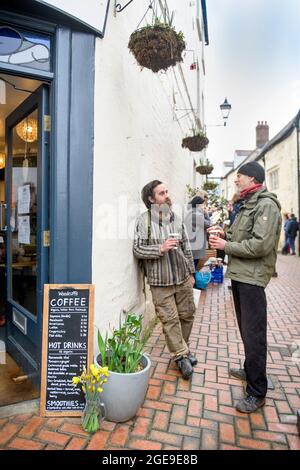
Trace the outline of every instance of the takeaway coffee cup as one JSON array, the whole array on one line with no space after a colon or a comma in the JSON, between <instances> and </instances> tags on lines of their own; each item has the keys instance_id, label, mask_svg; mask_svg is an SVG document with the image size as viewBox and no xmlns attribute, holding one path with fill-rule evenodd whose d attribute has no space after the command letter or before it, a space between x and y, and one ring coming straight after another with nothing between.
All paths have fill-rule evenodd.
<instances>
[{"instance_id":1,"label":"takeaway coffee cup","mask_svg":"<svg viewBox=\"0 0 300 470\"><path fill-rule=\"evenodd\" d=\"M209 236L221 237L220 236L220 230L211 230L213 231L209 231Z\"/></svg>"},{"instance_id":2,"label":"takeaway coffee cup","mask_svg":"<svg viewBox=\"0 0 300 470\"><path fill-rule=\"evenodd\" d=\"M180 238L180 234L176 232L170 232L169 235L169 239L173 239L178 241L179 243ZM178 247L177 246L172 249L178 250L177 249Z\"/></svg>"}]
</instances>

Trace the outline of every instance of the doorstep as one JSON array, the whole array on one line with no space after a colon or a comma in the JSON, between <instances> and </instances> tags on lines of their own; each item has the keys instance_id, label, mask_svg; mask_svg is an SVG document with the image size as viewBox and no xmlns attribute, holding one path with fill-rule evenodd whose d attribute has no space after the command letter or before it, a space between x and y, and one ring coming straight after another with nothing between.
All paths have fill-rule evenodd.
<instances>
[{"instance_id":1,"label":"doorstep","mask_svg":"<svg viewBox=\"0 0 300 470\"><path fill-rule=\"evenodd\" d=\"M33 399L35 400L31 400L19 403L4 406L0 407L0 418L8 417L19 414L30 413L37 413L38 415L39 409L39 404L40 400L38 399Z\"/></svg>"}]
</instances>

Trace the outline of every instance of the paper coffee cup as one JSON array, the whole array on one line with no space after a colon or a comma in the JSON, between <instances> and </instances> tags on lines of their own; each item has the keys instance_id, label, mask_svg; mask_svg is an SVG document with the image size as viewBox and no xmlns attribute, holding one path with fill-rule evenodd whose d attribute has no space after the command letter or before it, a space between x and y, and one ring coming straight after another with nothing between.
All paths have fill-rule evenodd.
<instances>
[{"instance_id":1,"label":"paper coffee cup","mask_svg":"<svg viewBox=\"0 0 300 470\"><path fill-rule=\"evenodd\" d=\"M209 234L209 236L213 236L218 237L220 236L220 231L218 230L213 230L215 231L210 231Z\"/></svg>"},{"instance_id":2,"label":"paper coffee cup","mask_svg":"<svg viewBox=\"0 0 300 470\"><path fill-rule=\"evenodd\" d=\"M177 240L179 241L180 239L180 234L176 232L170 232L169 235L169 237L167 238ZM176 249L178 248L177 246L172 249L174 249L178 250Z\"/></svg>"}]
</instances>

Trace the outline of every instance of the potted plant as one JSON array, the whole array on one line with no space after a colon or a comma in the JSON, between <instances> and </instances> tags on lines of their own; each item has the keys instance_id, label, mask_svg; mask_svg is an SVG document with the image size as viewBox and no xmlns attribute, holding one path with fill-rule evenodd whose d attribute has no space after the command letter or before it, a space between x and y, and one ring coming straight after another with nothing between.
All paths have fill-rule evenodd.
<instances>
[{"instance_id":1,"label":"potted plant","mask_svg":"<svg viewBox=\"0 0 300 470\"><path fill-rule=\"evenodd\" d=\"M200 194L199 193L203 192L201 187L193 187L189 184L186 184L186 190L187 196L190 200L191 199L196 196Z\"/></svg>"},{"instance_id":2,"label":"potted plant","mask_svg":"<svg viewBox=\"0 0 300 470\"><path fill-rule=\"evenodd\" d=\"M202 186L203 190L207 191L211 191L215 190L218 186L218 183L214 181L206 181Z\"/></svg>"},{"instance_id":3,"label":"potted plant","mask_svg":"<svg viewBox=\"0 0 300 470\"><path fill-rule=\"evenodd\" d=\"M142 335L142 315L138 316L128 313L123 324L120 322L118 329L113 329L111 335L106 334L104 338L98 330L98 340L99 352L94 362L100 366L104 365L108 367L109 381L104 384L101 398L105 406L106 418L111 421L120 422L124 422L134 417L144 400L147 391L150 374L151 363L149 357L142 352L150 335L149 331Z\"/></svg>"},{"instance_id":4,"label":"potted plant","mask_svg":"<svg viewBox=\"0 0 300 470\"><path fill-rule=\"evenodd\" d=\"M196 167L196 171L201 174L204 175L206 175L211 174L214 168L212 164L210 163L208 159L201 159L199 162L198 166Z\"/></svg>"},{"instance_id":5,"label":"potted plant","mask_svg":"<svg viewBox=\"0 0 300 470\"><path fill-rule=\"evenodd\" d=\"M129 49L134 56L139 65L149 69L156 73L161 70L165 70L171 66L173 66L182 61L182 53L186 46L183 34L181 31L177 33L172 26L172 23L174 14L172 13L171 18L169 15L167 9L163 9L163 21L157 18L155 18L154 24L146 26L136 30L131 34L128 46Z\"/></svg>"},{"instance_id":6,"label":"potted plant","mask_svg":"<svg viewBox=\"0 0 300 470\"><path fill-rule=\"evenodd\" d=\"M85 397L85 405L82 416L81 421L84 431L91 433L95 433L100 427L100 421L104 419L106 414L104 404L100 400L100 395L103 391L103 384L107 382L106 377L110 377L109 376L107 367L97 367L93 364L91 364L88 370L84 369L79 376L75 376L71 379L74 386L80 385Z\"/></svg>"},{"instance_id":7,"label":"potted plant","mask_svg":"<svg viewBox=\"0 0 300 470\"><path fill-rule=\"evenodd\" d=\"M197 130L193 128L192 131L193 135L191 136L185 137L182 141L182 146L183 148L187 148L191 151L195 152L199 152L206 148L209 142L209 139L207 138L205 133L201 130Z\"/></svg>"}]
</instances>

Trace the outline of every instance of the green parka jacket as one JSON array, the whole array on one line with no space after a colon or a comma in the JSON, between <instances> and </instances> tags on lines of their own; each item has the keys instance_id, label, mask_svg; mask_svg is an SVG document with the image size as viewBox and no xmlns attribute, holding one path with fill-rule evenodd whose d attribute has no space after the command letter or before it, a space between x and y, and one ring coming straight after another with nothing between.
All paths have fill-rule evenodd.
<instances>
[{"instance_id":1,"label":"green parka jacket","mask_svg":"<svg viewBox=\"0 0 300 470\"><path fill-rule=\"evenodd\" d=\"M227 276L233 280L263 287L267 286L274 271L277 255L277 251L281 228L281 207L276 195L267 191L267 189L263 188L256 192L244 201L234 222L227 232L226 236L227 242L225 246L225 252L228 256L228 263Z\"/></svg>"}]
</instances>

